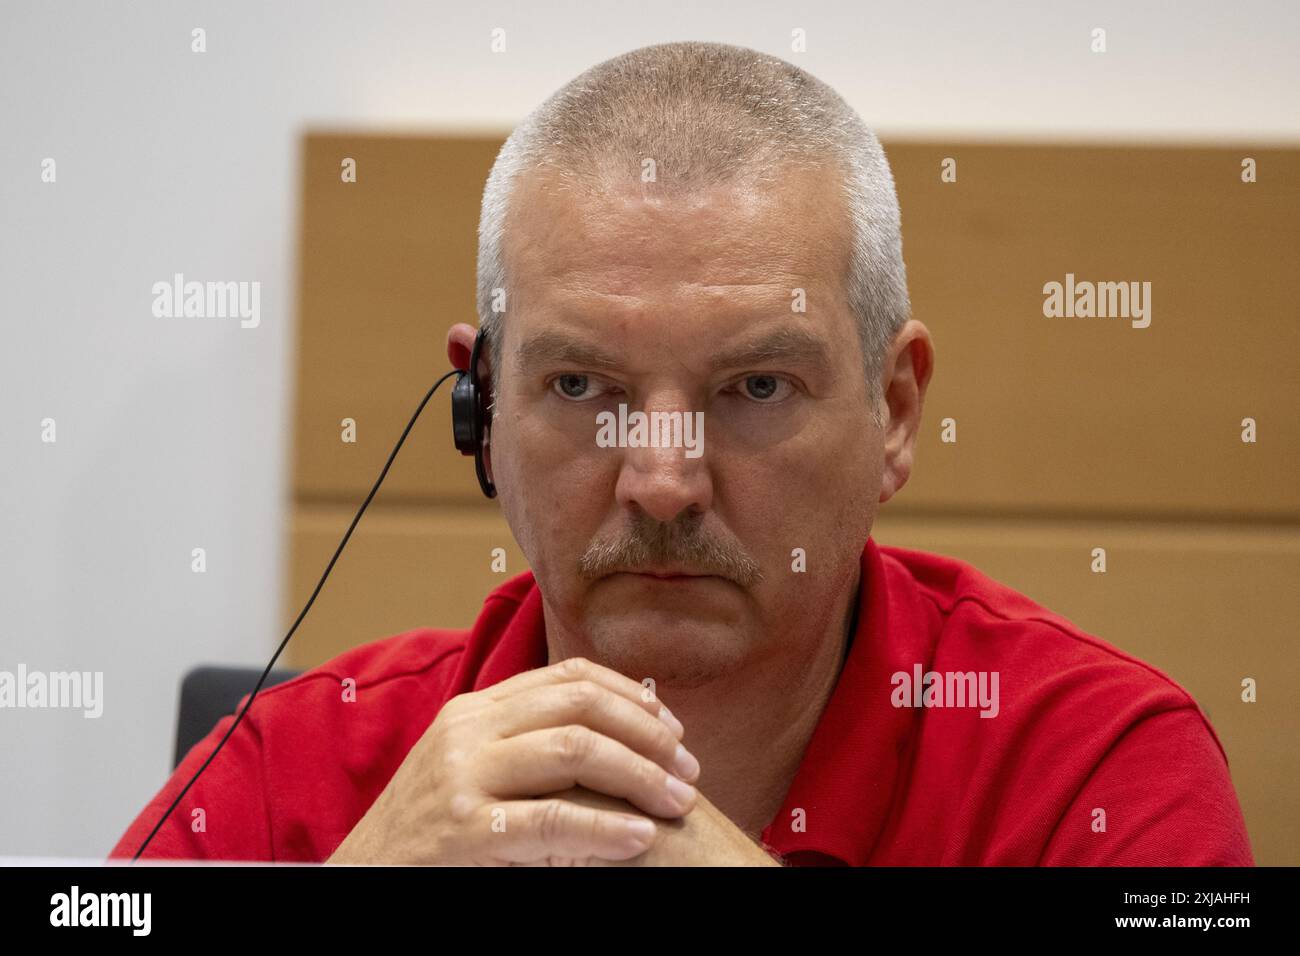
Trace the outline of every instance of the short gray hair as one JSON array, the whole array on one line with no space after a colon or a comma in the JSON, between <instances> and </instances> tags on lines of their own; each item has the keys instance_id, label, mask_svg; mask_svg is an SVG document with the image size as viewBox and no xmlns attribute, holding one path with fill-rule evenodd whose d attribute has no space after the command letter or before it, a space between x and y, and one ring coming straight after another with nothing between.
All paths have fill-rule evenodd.
<instances>
[{"instance_id":1,"label":"short gray hair","mask_svg":"<svg viewBox=\"0 0 1300 956\"><path fill-rule=\"evenodd\" d=\"M477 271L477 309L494 369L500 370L501 313L492 311L496 290L509 290L502 247L511 190L520 173L548 168L571 184L587 185L604 170L640 169L643 157L654 157L677 189L727 182L744 173L770 176L786 163L835 164L841 169L853 236L847 295L858 324L870 394L875 401L881 360L893 336L910 315L897 197L890 167L875 134L834 90L804 71L780 59L745 48L715 43L681 42L644 47L600 63L569 82L530 114L503 144L486 183L481 209Z\"/></svg>"}]
</instances>

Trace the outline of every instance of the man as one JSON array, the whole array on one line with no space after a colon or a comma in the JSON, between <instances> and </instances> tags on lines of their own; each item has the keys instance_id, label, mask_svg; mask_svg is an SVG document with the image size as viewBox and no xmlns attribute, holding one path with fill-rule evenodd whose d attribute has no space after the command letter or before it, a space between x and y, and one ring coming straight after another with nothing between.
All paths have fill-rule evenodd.
<instances>
[{"instance_id":1,"label":"man","mask_svg":"<svg viewBox=\"0 0 1300 956\"><path fill-rule=\"evenodd\" d=\"M478 309L487 347L478 370L493 398L486 466L531 569L490 594L472 631L421 630L360 647L266 693L152 843L149 856L401 863L536 864L1251 864L1251 853L1221 746L1193 699L1169 679L957 560L878 545L870 537L877 510L908 481L934 354L926 326L910 318L893 177L874 135L832 90L788 63L735 47L684 42L645 48L596 66L559 91L520 126L502 149L484 192L480 232ZM230 724L228 717L194 750L113 851L129 856ZM695 450L625 427L634 411L701 426ZM467 369L476 330L459 324L448 334L449 359Z\"/></svg>"}]
</instances>

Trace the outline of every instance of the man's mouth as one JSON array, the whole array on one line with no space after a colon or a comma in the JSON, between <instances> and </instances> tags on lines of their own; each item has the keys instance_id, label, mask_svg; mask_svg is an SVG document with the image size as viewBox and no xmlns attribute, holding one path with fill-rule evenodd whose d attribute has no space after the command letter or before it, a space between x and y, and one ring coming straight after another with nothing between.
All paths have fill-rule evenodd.
<instances>
[{"instance_id":1,"label":"man's mouth","mask_svg":"<svg viewBox=\"0 0 1300 956\"><path fill-rule=\"evenodd\" d=\"M676 569L629 569L615 573L626 574L645 579L666 582L673 582L682 583L692 581L702 581L716 579L716 575L706 574Z\"/></svg>"}]
</instances>

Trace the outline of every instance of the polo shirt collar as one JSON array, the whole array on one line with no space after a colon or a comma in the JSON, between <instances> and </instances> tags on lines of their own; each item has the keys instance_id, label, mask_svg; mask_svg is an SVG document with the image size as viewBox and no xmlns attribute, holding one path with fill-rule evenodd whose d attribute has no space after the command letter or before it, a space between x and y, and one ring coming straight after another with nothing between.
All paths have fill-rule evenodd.
<instances>
[{"instance_id":1,"label":"polo shirt collar","mask_svg":"<svg viewBox=\"0 0 1300 956\"><path fill-rule=\"evenodd\" d=\"M490 595L474 627L467 651L472 658L462 662L462 669L468 667L473 675L472 690L478 691L528 670L546 666L548 658L542 595L530 571L518 576ZM492 619L492 611L510 614L503 633ZM513 600L517 602L517 609L510 613L510 606L499 606ZM494 633L500 633L499 640L491 640Z\"/></svg>"}]
</instances>

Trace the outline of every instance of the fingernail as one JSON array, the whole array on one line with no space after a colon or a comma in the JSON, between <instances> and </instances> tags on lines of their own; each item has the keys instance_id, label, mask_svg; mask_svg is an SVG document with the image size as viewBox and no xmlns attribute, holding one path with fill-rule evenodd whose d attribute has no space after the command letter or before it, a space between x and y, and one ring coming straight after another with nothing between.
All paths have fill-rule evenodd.
<instances>
[{"instance_id":1,"label":"fingernail","mask_svg":"<svg viewBox=\"0 0 1300 956\"><path fill-rule=\"evenodd\" d=\"M687 809L695 797L695 788L670 773L667 778L667 789L674 802L683 810Z\"/></svg>"},{"instance_id":2,"label":"fingernail","mask_svg":"<svg viewBox=\"0 0 1300 956\"><path fill-rule=\"evenodd\" d=\"M673 772L679 777L687 781L695 779L701 770L698 760L679 742L676 749L673 766Z\"/></svg>"},{"instance_id":3,"label":"fingernail","mask_svg":"<svg viewBox=\"0 0 1300 956\"><path fill-rule=\"evenodd\" d=\"M660 719L670 726L674 731L675 735L680 739L684 734L684 727L681 722L677 719L667 707L661 704L661 708L658 715Z\"/></svg>"}]
</instances>

